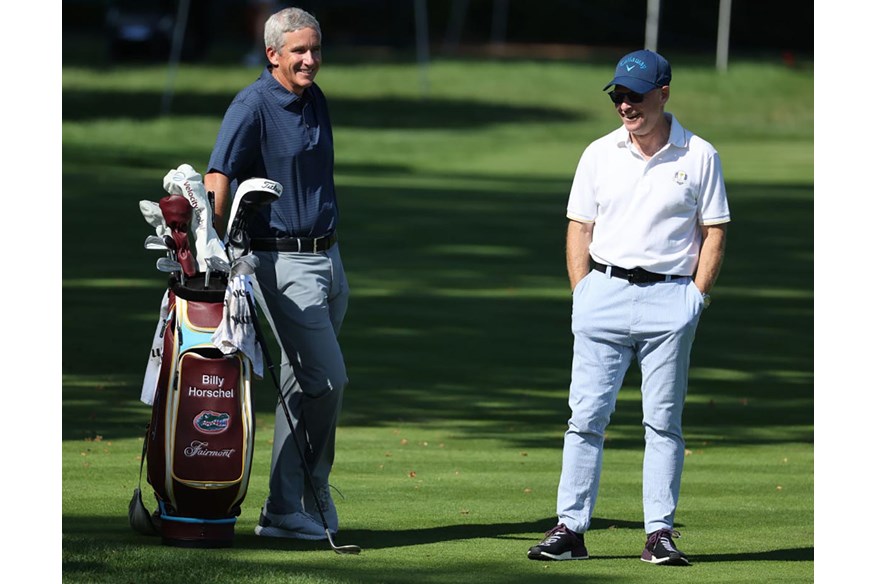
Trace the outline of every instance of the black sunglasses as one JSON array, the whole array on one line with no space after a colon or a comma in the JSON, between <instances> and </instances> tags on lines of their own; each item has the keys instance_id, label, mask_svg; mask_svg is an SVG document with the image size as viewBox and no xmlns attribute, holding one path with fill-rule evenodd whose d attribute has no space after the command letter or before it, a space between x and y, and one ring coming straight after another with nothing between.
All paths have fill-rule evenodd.
<instances>
[{"instance_id":1,"label":"black sunglasses","mask_svg":"<svg viewBox=\"0 0 876 584\"><path fill-rule=\"evenodd\" d=\"M621 104L626 99L632 104L642 103L645 94L642 94L630 91L621 93L613 90L609 92L609 96L613 103L617 105Z\"/></svg>"}]
</instances>

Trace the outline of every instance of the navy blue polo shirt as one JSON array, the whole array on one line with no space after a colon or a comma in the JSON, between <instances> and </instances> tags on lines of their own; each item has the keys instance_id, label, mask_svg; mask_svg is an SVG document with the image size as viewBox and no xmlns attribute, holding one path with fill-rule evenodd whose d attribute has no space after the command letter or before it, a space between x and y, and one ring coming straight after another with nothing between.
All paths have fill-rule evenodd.
<instances>
[{"instance_id":1,"label":"navy blue polo shirt","mask_svg":"<svg viewBox=\"0 0 876 584\"><path fill-rule=\"evenodd\" d=\"M252 237L318 237L334 232L339 219L333 175L334 154L332 133L326 99L316 83L307 88L300 97L282 86L271 74L267 66L258 79L239 92L226 111L209 161L208 172L217 171L232 179L231 192L235 192L239 183L252 177L267 178L283 184L282 196L249 221L249 232Z\"/></svg>"}]
</instances>

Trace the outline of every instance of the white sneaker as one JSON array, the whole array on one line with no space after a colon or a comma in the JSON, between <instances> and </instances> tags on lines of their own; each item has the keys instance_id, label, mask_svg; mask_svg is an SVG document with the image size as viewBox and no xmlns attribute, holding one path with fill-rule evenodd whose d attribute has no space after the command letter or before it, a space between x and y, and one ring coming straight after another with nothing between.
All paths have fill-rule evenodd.
<instances>
[{"instance_id":1,"label":"white sneaker","mask_svg":"<svg viewBox=\"0 0 876 584\"><path fill-rule=\"evenodd\" d=\"M269 513L263 508L261 512L258 524L255 529L255 534L259 536L308 540L323 540L328 538L321 523L316 521L308 514L301 512L296 512L289 514L277 514Z\"/></svg>"},{"instance_id":2,"label":"white sneaker","mask_svg":"<svg viewBox=\"0 0 876 584\"><path fill-rule=\"evenodd\" d=\"M329 485L325 484L316 488L317 494L315 499L308 489L307 489L303 498L305 513L321 524L319 509L321 509L332 535L337 534L339 527L339 521L337 511L332 498Z\"/></svg>"}]
</instances>

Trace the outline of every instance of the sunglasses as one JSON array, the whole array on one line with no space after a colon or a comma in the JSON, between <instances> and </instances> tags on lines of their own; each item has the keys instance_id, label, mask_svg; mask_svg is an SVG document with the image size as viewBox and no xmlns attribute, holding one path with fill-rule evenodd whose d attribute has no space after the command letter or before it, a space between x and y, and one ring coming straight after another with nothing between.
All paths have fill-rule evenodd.
<instances>
[{"instance_id":1,"label":"sunglasses","mask_svg":"<svg viewBox=\"0 0 876 584\"><path fill-rule=\"evenodd\" d=\"M645 95L631 91L627 92L618 92L613 90L609 92L609 97L615 105L619 105L626 99L629 103L634 104L641 103L644 99Z\"/></svg>"}]
</instances>

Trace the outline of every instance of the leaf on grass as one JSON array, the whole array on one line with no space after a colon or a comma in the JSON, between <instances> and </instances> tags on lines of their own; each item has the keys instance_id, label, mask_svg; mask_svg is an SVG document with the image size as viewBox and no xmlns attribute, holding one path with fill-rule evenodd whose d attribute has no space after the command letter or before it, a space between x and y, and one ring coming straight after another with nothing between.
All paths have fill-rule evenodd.
<instances>
[{"instance_id":1,"label":"leaf on grass","mask_svg":"<svg viewBox=\"0 0 876 584\"><path fill-rule=\"evenodd\" d=\"M530 494L534 491L531 488L527 487L523 489L524 494Z\"/></svg>"},{"instance_id":2,"label":"leaf on grass","mask_svg":"<svg viewBox=\"0 0 876 584\"><path fill-rule=\"evenodd\" d=\"M401 438L400 444L403 445L403 446L408 444L408 440L403 438L402 440Z\"/></svg>"},{"instance_id":3,"label":"leaf on grass","mask_svg":"<svg viewBox=\"0 0 876 584\"><path fill-rule=\"evenodd\" d=\"M416 472L414 471L409 471L408 476L411 478L415 478L416 476Z\"/></svg>"}]
</instances>

